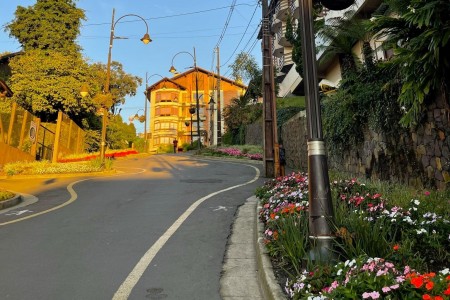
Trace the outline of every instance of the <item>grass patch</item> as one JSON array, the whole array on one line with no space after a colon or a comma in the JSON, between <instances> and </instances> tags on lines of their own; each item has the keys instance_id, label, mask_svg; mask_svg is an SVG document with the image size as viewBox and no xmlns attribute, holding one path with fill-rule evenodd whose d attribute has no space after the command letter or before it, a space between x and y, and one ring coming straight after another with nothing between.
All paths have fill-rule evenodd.
<instances>
[{"instance_id":1,"label":"grass patch","mask_svg":"<svg viewBox=\"0 0 450 300\"><path fill-rule=\"evenodd\" d=\"M9 199L14 197L15 195L14 193L4 190L0 189L0 201L8 200Z\"/></svg>"},{"instance_id":2,"label":"grass patch","mask_svg":"<svg viewBox=\"0 0 450 300\"><path fill-rule=\"evenodd\" d=\"M306 109L305 98L304 96L299 96L295 97L291 97L279 98L276 99L277 107L277 108L296 107L300 107L304 109Z\"/></svg>"}]
</instances>

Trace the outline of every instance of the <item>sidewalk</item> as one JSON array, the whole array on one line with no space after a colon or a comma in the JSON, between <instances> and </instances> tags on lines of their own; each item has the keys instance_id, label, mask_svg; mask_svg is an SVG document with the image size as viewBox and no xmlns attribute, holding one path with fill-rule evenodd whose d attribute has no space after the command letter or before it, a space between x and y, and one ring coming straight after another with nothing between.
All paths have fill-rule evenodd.
<instances>
[{"instance_id":1,"label":"sidewalk","mask_svg":"<svg viewBox=\"0 0 450 300\"><path fill-rule=\"evenodd\" d=\"M269 299L278 300L287 299L283 293L275 278L270 260L266 252L262 240L263 225L259 222L258 217L259 206L257 198L253 196L247 199L246 203L239 208L228 243L223 266L222 275L220 282L220 294L223 300L250 300Z\"/></svg>"}]
</instances>

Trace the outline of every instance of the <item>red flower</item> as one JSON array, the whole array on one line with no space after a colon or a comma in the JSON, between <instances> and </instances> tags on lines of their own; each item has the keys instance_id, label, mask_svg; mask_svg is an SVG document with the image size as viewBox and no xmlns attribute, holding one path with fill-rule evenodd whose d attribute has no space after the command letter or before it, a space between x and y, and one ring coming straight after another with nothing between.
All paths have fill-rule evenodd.
<instances>
[{"instance_id":1,"label":"red flower","mask_svg":"<svg viewBox=\"0 0 450 300\"><path fill-rule=\"evenodd\" d=\"M400 247L397 243L396 245L393 246L393 250L396 251L398 251Z\"/></svg>"},{"instance_id":2,"label":"red flower","mask_svg":"<svg viewBox=\"0 0 450 300\"><path fill-rule=\"evenodd\" d=\"M423 300L431 300L432 298L430 295L426 294L425 293L422 297Z\"/></svg>"},{"instance_id":3,"label":"red flower","mask_svg":"<svg viewBox=\"0 0 450 300\"><path fill-rule=\"evenodd\" d=\"M434 283L432 281L428 281L425 286L428 291L432 290L434 286Z\"/></svg>"},{"instance_id":4,"label":"red flower","mask_svg":"<svg viewBox=\"0 0 450 300\"><path fill-rule=\"evenodd\" d=\"M444 291L444 295L450 296L450 286Z\"/></svg>"},{"instance_id":5,"label":"red flower","mask_svg":"<svg viewBox=\"0 0 450 300\"><path fill-rule=\"evenodd\" d=\"M440 296L436 296L435 295L434 300L444 300L444 298Z\"/></svg>"},{"instance_id":6,"label":"red flower","mask_svg":"<svg viewBox=\"0 0 450 300\"><path fill-rule=\"evenodd\" d=\"M421 277L415 277L411 279L411 284L414 285L415 288L420 288L423 284L423 278Z\"/></svg>"}]
</instances>

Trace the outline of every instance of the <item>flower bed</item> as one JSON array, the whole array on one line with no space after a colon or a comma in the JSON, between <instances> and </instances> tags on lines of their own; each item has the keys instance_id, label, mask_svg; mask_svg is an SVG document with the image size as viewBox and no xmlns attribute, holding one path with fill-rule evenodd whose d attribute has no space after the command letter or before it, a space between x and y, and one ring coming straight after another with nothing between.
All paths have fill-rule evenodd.
<instances>
[{"instance_id":1,"label":"flower bed","mask_svg":"<svg viewBox=\"0 0 450 300\"><path fill-rule=\"evenodd\" d=\"M213 150L218 153L228 155L226 156L231 156L239 158L247 158L253 160L261 160L263 159L262 154L258 153L246 153L239 149L235 148L220 148Z\"/></svg>"},{"instance_id":2,"label":"flower bed","mask_svg":"<svg viewBox=\"0 0 450 300\"><path fill-rule=\"evenodd\" d=\"M293 173L287 176L268 181L255 193L261 200L262 208L260 218L265 227L265 243L271 256L279 268L286 270L287 275L285 293L293 299L450 299L450 225L448 213L441 215L427 209L433 206L426 202L430 192L410 200L406 208L393 204L378 193L370 189L355 179L331 182L335 218L330 224L334 234L334 251L336 255L336 261L321 266L307 258L313 246L309 238L308 221L308 179L305 173Z\"/></svg>"},{"instance_id":3,"label":"flower bed","mask_svg":"<svg viewBox=\"0 0 450 300\"><path fill-rule=\"evenodd\" d=\"M95 159L100 157L100 154L96 153L96 154L85 155L81 156L77 155L78 156L70 157L70 156L65 158L59 159L58 162L63 163L72 162L87 161ZM117 151L109 152L105 153L105 157L115 159L113 158L124 157L134 154L138 154L138 151L134 150L121 150Z\"/></svg>"}]
</instances>

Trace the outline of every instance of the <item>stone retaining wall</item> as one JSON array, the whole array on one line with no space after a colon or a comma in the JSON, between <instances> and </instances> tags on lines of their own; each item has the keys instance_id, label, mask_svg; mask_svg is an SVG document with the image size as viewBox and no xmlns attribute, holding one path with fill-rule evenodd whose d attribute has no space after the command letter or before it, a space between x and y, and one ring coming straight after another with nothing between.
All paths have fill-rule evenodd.
<instances>
[{"instance_id":1,"label":"stone retaining wall","mask_svg":"<svg viewBox=\"0 0 450 300\"><path fill-rule=\"evenodd\" d=\"M388 180L417 187L434 187L440 189L445 189L450 181L450 109L443 99L439 99L429 107L420 126L408 132L400 133L395 137L387 138L384 134L375 132L368 129L364 130L364 143L348 151L328 153L328 164L330 168L344 172L348 172L350 176L364 177L372 179ZM303 110L283 125L279 135L286 151L287 166L294 169L307 172L307 142L306 115ZM259 128L261 137L258 144L262 144L262 124L253 124L252 132ZM258 134L252 133L253 137ZM250 143L250 139L245 141Z\"/></svg>"}]
</instances>

